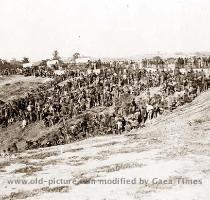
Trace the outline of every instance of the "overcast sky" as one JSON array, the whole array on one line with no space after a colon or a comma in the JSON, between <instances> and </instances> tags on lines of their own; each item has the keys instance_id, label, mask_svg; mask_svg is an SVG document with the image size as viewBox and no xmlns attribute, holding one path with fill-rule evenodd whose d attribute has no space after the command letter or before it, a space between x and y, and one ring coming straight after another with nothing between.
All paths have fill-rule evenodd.
<instances>
[{"instance_id":1,"label":"overcast sky","mask_svg":"<svg viewBox=\"0 0 210 200\"><path fill-rule=\"evenodd\" d=\"M159 51L162 53L169 53L179 51L184 51L188 52L195 51L210 51L210 0L0 0L0 58L19 58L26 56L34 60L46 58L50 58L53 50L57 49L62 57L69 57L75 52L79 52L84 55L97 56L104 57L108 56L115 57L129 56L147 53L155 53Z\"/></svg>"}]
</instances>

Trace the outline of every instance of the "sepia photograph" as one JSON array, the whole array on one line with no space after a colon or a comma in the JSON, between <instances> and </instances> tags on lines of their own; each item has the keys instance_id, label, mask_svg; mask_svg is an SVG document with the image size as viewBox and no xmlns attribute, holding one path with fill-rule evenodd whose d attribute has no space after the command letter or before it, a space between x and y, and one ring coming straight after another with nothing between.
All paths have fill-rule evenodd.
<instances>
[{"instance_id":1,"label":"sepia photograph","mask_svg":"<svg viewBox=\"0 0 210 200\"><path fill-rule=\"evenodd\" d=\"M0 200L172 200L210 200L210 26L210 0L73 0L0 0Z\"/></svg>"}]
</instances>

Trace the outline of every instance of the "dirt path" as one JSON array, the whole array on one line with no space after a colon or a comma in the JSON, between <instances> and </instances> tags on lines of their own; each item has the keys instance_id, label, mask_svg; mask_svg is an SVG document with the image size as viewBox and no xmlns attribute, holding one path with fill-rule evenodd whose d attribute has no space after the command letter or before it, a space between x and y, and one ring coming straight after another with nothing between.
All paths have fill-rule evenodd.
<instances>
[{"instance_id":1,"label":"dirt path","mask_svg":"<svg viewBox=\"0 0 210 200\"><path fill-rule=\"evenodd\" d=\"M200 96L191 103L179 108L173 112L152 121L144 128L123 135L95 137L71 144L43 149L29 151L18 155L13 159L1 159L0 164L1 192L3 199L44 199L99 200L105 199L108 200L131 200L135 199L148 200L209 200L210 194L210 119L210 90ZM40 180L40 184L8 184L8 180L22 179L30 181L36 179ZM66 184L60 182L66 180Z\"/></svg>"}]
</instances>

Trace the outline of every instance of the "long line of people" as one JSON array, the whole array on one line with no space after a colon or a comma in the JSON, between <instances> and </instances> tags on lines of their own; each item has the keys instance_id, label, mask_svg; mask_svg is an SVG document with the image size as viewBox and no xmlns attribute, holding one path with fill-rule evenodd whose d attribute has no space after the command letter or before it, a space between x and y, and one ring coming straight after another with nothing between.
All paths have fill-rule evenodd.
<instances>
[{"instance_id":1,"label":"long line of people","mask_svg":"<svg viewBox=\"0 0 210 200\"><path fill-rule=\"evenodd\" d=\"M170 74L168 78L165 78L161 93L151 96L149 90L145 99L140 98L140 102L134 99L123 104L113 106L116 108L113 112L106 111L108 112L86 113L80 116L81 120L77 123L73 125L66 123L62 123L58 131L51 135L37 140L33 142L31 140L28 144L28 148L46 147L56 145L62 144L69 143L82 138L96 135L101 134L120 134L124 131L129 131L135 128L142 127L144 126L145 122L155 118L166 110L172 110L181 105L187 102L191 102L201 92L207 90L207 83L205 80L205 75L199 74L199 77L192 71L186 74ZM131 94L129 90L128 89L127 94L129 97Z\"/></svg>"},{"instance_id":2,"label":"long line of people","mask_svg":"<svg viewBox=\"0 0 210 200\"><path fill-rule=\"evenodd\" d=\"M144 69L138 69L128 68L119 64L114 66L106 65L102 66L99 73L94 73L93 70L89 72L67 71L63 77L56 81L51 82L50 86L41 87L31 93L27 94L25 98L20 98L4 105L0 110L0 126L6 127L15 122L21 122L21 127L24 129L27 125L42 120L47 127L57 124L61 128L51 137L45 139L48 141L43 144L37 141L44 141L43 139L32 142L28 141L28 148L34 148L44 146L49 146L66 143L85 137L98 134L118 134L135 128L144 126L145 122L157 116L167 110L171 110L187 102L192 101L195 97L208 88L208 79L203 72L195 72L192 70L187 73L183 74L178 70L164 70L148 71ZM102 108L113 107L112 112L92 112L97 106ZM150 87L161 87L160 94L150 95ZM80 117L80 120L74 125L69 124L69 119ZM142 93L147 91L145 98L141 98ZM63 85L60 82L67 79L69 80Z\"/></svg>"}]
</instances>

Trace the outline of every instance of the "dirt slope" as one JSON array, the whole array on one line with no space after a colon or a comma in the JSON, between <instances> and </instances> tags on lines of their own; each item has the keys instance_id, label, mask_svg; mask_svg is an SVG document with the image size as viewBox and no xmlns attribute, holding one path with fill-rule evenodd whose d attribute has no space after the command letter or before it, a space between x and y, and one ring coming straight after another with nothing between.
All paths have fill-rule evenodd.
<instances>
[{"instance_id":1,"label":"dirt slope","mask_svg":"<svg viewBox=\"0 0 210 200\"><path fill-rule=\"evenodd\" d=\"M16 99L19 97L25 96L27 92L28 92L32 89L36 89L36 88L44 83L49 81L53 79L48 78L44 78L31 76L26 77L21 75L11 75L13 76L5 77L1 77L0 80L0 100L6 102L10 100Z\"/></svg>"},{"instance_id":2,"label":"dirt slope","mask_svg":"<svg viewBox=\"0 0 210 200\"><path fill-rule=\"evenodd\" d=\"M145 128L133 131L124 135L95 137L71 144L49 148L30 151L17 155L16 158L0 158L1 195L2 199L42 199L101 200L130 200L134 199L149 200L209 200L210 194L210 101L210 91L207 91L194 100L193 102L148 123ZM18 180L35 181L34 184L9 184L8 180ZM154 182L153 178L158 178L158 185L156 179ZM40 181L38 185L35 179Z\"/></svg>"}]
</instances>

